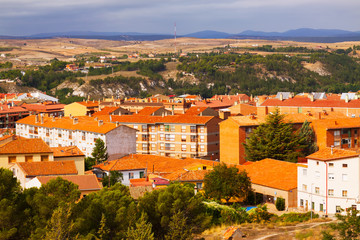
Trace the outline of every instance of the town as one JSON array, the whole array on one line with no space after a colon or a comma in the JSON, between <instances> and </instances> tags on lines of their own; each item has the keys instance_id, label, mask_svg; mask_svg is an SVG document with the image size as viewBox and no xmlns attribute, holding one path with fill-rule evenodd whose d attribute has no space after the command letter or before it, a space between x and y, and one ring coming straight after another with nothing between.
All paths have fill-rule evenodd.
<instances>
[{"instance_id":1,"label":"town","mask_svg":"<svg viewBox=\"0 0 360 240\"><path fill-rule=\"evenodd\" d=\"M169 200L151 199L165 191L170 195L177 191L183 195L183 203L192 204L198 208L200 195L223 207L236 203L256 207L247 214L253 219L261 211L268 214L261 219L252 221L267 221L271 216L263 206L273 206L273 210L286 213L311 214L311 218L328 219L351 209L356 210L360 208L360 157L359 153L360 119L360 92L348 92L340 94L321 92L314 92L295 94L291 92L279 92L275 95L249 96L245 94L215 95L210 98L187 94L172 96L158 94L143 98L132 97L120 99L115 98L89 99L68 104L60 104L57 98L41 93L0 94L1 134L0 142L2 181L18 181L20 190L39 188L43 196L34 195L34 201L51 201L44 196L52 191L65 201L84 202L84 206L77 206L78 210L97 198L112 198L110 189L127 192L131 201L123 199L126 194L114 201L127 209L121 213L127 222L135 210L134 201L139 201L140 206L149 218L155 218L148 204L170 204L168 208L160 211L160 219L149 220L152 224L161 219L161 226L152 231L158 239L174 231L171 224L181 220L167 217L167 223L163 223L166 211L170 211L172 204L181 204ZM208 221L223 223L242 223L248 221L240 210L238 219L224 220L230 210L210 210L220 215L210 220L193 212L197 218L187 220L192 227L186 230L188 235L202 233L209 225ZM47 211L35 225L39 226L56 217L70 221L66 216L68 208L52 213L50 207L57 207L54 201ZM65 186L58 177L78 185L79 195L71 198ZM106 215L117 214L118 209L104 210L99 220L119 222L123 221ZM123 236L120 228L110 224L111 232L103 232L110 238ZM95 231L93 227L79 222L77 226L80 233ZM230 236L246 232L242 229L233 227L224 234ZM61 185L65 189L51 190L51 183ZM13 176L6 180L5 169L9 169ZM88 216L84 214L95 214L89 210L80 217L85 221ZM178 206L176 211L185 211L189 206ZM1 196L5 199L11 199L4 191ZM38 230L31 235L46 234ZM142 224L148 226L142 216Z\"/></svg>"}]
</instances>

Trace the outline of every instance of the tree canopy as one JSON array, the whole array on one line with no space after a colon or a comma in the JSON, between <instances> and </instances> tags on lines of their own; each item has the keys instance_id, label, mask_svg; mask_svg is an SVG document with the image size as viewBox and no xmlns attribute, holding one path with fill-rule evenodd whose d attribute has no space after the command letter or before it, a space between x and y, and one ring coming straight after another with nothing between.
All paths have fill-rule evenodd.
<instances>
[{"instance_id":1,"label":"tree canopy","mask_svg":"<svg viewBox=\"0 0 360 240\"><path fill-rule=\"evenodd\" d=\"M228 167L224 162L214 167L213 171L211 171L205 175L204 180L204 186L205 196L212 198L218 201L224 199L228 202L230 198L235 197L243 199L246 199L248 195L252 192L250 179L247 175L246 171L240 171L235 167Z\"/></svg>"}]
</instances>

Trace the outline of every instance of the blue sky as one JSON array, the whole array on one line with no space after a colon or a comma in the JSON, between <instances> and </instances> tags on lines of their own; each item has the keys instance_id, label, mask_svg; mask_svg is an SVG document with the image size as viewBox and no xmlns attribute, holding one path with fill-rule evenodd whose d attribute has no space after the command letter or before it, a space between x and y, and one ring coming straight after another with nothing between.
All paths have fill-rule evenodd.
<instances>
[{"instance_id":1,"label":"blue sky","mask_svg":"<svg viewBox=\"0 0 360 240\"><path fill-rule=\"evenodd\" d=\"M231 33L238 33L245 30L276 31L282 32L287 30L306 27L308 28L339 29L354 31L360 31L360 0L131 0L7 0L0 0L0 35L23 35L52 32L79 31L124 32L137 32L173 34L174 22L177 22L177 31L179 35L205 30L213 30Z\"/></svg>"}]
</instances>

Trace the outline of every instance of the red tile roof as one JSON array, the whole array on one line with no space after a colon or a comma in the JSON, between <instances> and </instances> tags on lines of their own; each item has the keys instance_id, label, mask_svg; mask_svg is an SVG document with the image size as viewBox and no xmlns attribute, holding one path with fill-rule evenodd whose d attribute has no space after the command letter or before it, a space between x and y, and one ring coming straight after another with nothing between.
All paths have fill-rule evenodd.
<instances>
[{"instance_id":1,"label":"red tile roof","mask_svg":"<svg viewBox=\"0 0 360 240\"><path fill-rule=\"evenodd\" d=\"M55 179L58 177L60 177L73 183L79 186L79 190L82 191L101 190L101 186L98 181L96 177L96 175L60 175L58 176L39 176L37 177L41 184L45 184L49 182L50 180Z\"/></svg>"},{"instance_id":2,"label":"red tile roof","mask_svg":"<svg viewBox=\"0 0 360 240\"><path fill-rule=\"evenodd\" d=\"M40 117L39 115L39 122L35 124L35 114L19 120L18 119L17 123L25 124L29 125L38 126L49 128L57 128L73 130L78 130L98 133L102 133L104 134L116 128L116 124L108 122L104 122L100 127L97 120L96 122L94 117L89 117L85 116L75 117L78 119L78 123L74 125L74 119L69 117L55 118L54 122L53 119L54 118L45 116L43 118L45 123L41 124Z\"/></svg>"},{"instance_id":3,"label":"red tile roof","mask_svg":"<svg viewBox=\"0 0 360 240\"><path fill-rule=\"evenodd\" d=\"M14 140L0 145L0 154L15 154L46 153L52 153L52 151L48 145L41 139L32 139L18 138Z\"/></svg>"},{"instance_id":4,"label":"red tile roof","mask_svg":"<svg viewBox=\"0 0 360 240\"><path fill-rule=\"evenodd\" d=\"M191 170L181 169L173 173L168 175L165 177L171 181L191 182L194 181L203 181L204 178L207 173L209 173L209 170Z\"/></svg>"},{"instance_id":5,"label":"red tile roof","mask_svg":"<svg viewBox=\"0 0 360 240\"><path fill-rule=\"evenodd\" d=\"M76 102L87 107L98 107L99 105L99 101L84 101L80 102Z\"/></svg>"},{"instance_id":6,"label":"red tile roof","mask_svg":"<svg viewBox=\"0 0 360 240\"><path fill-rule=\"evenodd\" d=\"M218 164L218 162L207 160L187 158L185 159L179 159L173 158L154 155L131 154L124 157L120 159L111 161L94 166L94 168L100 168L105 171L114 170L122 171L126 170L130 170L147 169L148 173L165 174L169 174L182 169L189 165L191 165L195 163L208 165L212 166Z\"/></svg>"},{"instance_id":7,"label":"red tile roof","mask_svg":"<svg viewBox=\"0 0 360 240\"><path fill-rule=\"evenodd\" d=\"M76 146L68 146L66 147L52 147L51 150L53 151L54 157L65 157L84 156L84 153Z\"/></svg>"},{"instance_id":8,"label":"red tile roof","mask_svg":"<svg viewBox=\"0 0 360 240\"><path fill-rule=\"evenodd\" d=\"M0 104L0 114L13 113L28 113L28 110L22 107L15 106L13 107L7 104Z\"/></svg>"},{"instance_id":9,"label":"red tile roof","mask_svg":"<svg viewBox=\"0 0 360 240\"><path fill-rule=\"evenodd\" d=\"M217 117L209 116L182 115L158 116L151 116L129 115L125 115L121 116L113 115L115 116L111 116L111 122L128 123L146 123L150 124L161 123L174 123L195 124L199 124L204 125L211 120L215 118L220 122L222 120ZM110 117L108 116L99 116L99 119L101 119L105 121L110 121Z\"/></svg>"},{"instance_id":10,"label":"red tile roof","mask_svg":"<svg viewBox=\"0 0 360 240\"><path fill-rule=\"evenodd\" d=\"M45 112L49 112L60 111L64 109L65 104L24 104L20 106L30 111Z\"/></svg>"},{"instance_id":11,"label":"red tile roof","mask_svg":"<svg viewBox=\"0 0 360 240\"><path fill-rule=\"evenodd\" d=\"M14 163L14 164L19 166L23 171L26 176L38 176L59 175L75 175L78 173L74 161L50 161L46 162L18 162Z\"/></svg>"},{"instance_id":12,"label":"red tile roof","mask_svg":"<svg viewBox=\"0 0 360 240\"><path fill-rule=\"evenodd\" d=\"M120 107L105 107L100 111L96 112L91 116L98 116L105 115L109 115L113 112L119 108Z\"/></svg>"},{"instance_id":13,"label":"red tile roof","mask_svg":"<svg viewBox=\"0 0 360 240\"><path fill-rule=\"evenodd\" d=\"M342 100L334 98L322 99L311 101L311 99L307 97L294 97L296 98L292 98L286 99L282 101L278 99L268 99L261 104L262 108L264 106L277 106L298 107L324 107L345 108L360 108L360 99L352 100L350 100L347 104L345 100Z\"/></svg>"},{"instance_id":14,"label":"red tile roof","mask_svg":"<svg viewBox=\"0 0 360 240\"><path fill-rule=\"evenodd\" d=\"M165 108L163 107L146 107L144 108L138 112L138 115L142 115L149 116L156 112L158 110L162 108Z\"/></svg>"},{"instance_id":15,"label":"red tile roof","mask_svg":"<svg viewBox=\"0 0 360 240\"><path fill-rule=\"evenodd\" d=\"M350 158L355 157L359 157L359 153L355 151L342 149L338 149L334 148L331 150L331 148L324 148L306 157L307 159L311 159L323 161L327 161L339 159Z\"/></svg>"},{"instance_id":16,"label":"red tile roof","mask_svg":"<svg viewBox=\"0 0 360 240\"><path fill-rule=\"evenodd\" d=\"M202 112L204 111L209 107L191 107L184 113L187 115L198 115Z\"/></svg>"},{"instance_id":17,"label":"red tile roof","mask_svg":"<svg viewBox=\"0 0 360 240\"><path fill-rule=\"evenodd\" d=\"M259 161L255 162L249 165L240 165L236 166L241 170L246 170L250 178L252 183L273 188L278 189L289 191L290 190L297 188L297 164L295 163L288 162L271 159L266 159Z\"/></svg>"}]
</instances>

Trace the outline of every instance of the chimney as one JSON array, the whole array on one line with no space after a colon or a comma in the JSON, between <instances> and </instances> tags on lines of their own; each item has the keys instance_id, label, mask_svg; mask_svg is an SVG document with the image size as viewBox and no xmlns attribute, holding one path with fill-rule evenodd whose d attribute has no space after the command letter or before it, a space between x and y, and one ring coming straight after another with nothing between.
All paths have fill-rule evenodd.
<instances>
[{"instance_id":1,"label":"chimney","mask_svg":"<svg viewBox=\"0 0 360 240\"><path fill-rule=\"evenodd\" d=\"M103 120L99 120L98 122L98 126L102 126L103 124Z\"/></svg>"},{"instance_id":2,"label":"chimney","mask_svg":"<svg viewBox=\"0 0 360 240\"><path fill-rule=\"evenodd\" d=\"M345 102L348 103L349 101L349 97L347 93L345 97Z\"/></svg>"},{"instance_id":3,"label":"chimney","mask_svg":"<svg viewBox=\"0 0 360 240\"><path fill-rule=\"evenodd\" d=\"M112 122L112 115L109 115L110 122Z\"/></svg>"},{"instance_id":4,"label":"chimney","mask_svg":"<svg viewBox=\"0 0 360 240\"><path fill-rule=\"evenodd\" d=\"M120 126L120 123L118 122L116 122L116 127Z\"/></svg>"},{"instance_id":5,"label":"chimney","mask_svg":"<svg viewBox=\"0 0 360 240\"><path fill-rule=\"evenodd\" d=\"M69 114L69 118L72 119L72 114Z\"/></svg>"},{"instance_id":6,"label":"chimney","mask_svg":"<svg viewBox=\"0 0 360 240\"><path fill-rule=\"evenodd\" d=\"M95 117L94 120L97 121L98 121L98 117Z\"/></svg>"},{"instance_id":7,"label":"chimney","mask_svg":"<svg viewBox=\"0 0 360 240\"><path fill-rule=\"evenodd\" d=\"M35 118L35 123L38 123L39 121L39 117L36 113Z\"/></svg>"},{"instance_id":8,"label":"chimney","mask_svg":"<svg viewBox=\"0 0 360 240\"><path fill-rule=\"evenodd\" d=\"M284 94L280 93L279 100L282 101L283 101L283 95Z\"/></svg>"},{"instance_id":9,"label":"chimney","mask_svg":"<svg viewBox=\"0 0 360 240\"><path fill-rule=\"evenodd\" d=\"M120 109L118 115L121 116L122 114L121 110Z\"/></svg>"},{"instance_id":10,"label":"chimney","mask_svg":"<svg viewBox=\"0 0 360 240\"><path fill-rule=\"evenodd\" d=\"M311 102L314 102L314 95L313 94L309 94L309 95Z\"/></svg>"},{"instance_id":11,"label":"chimney","mask_svg":"<svg viewBox=\"0 0 360 240\"><path fill-rule=\"evenodd\" d=\"M332 144L331 146L331 155L333 155L333 150L334 146Z\"/></svg>"},{"instance_id":12,"label":"chimney","mask_svg":"<svg viewBox=\"0 0 360 240\"><path fill-rule=\"evenodd\" d=\"M52 119L52 121L55 122L55 116L53 114Z\"/></svg>"},{"instance_id":13,"label":"chimney","mask_svg":"<svg viewBox=\"0 0 360 240\"><path fill-rule=\"evenodd\" d=\"M74 126L76 124L78 124L78 118L73 118L73 122Z\"/></svg>"},{"instance_id":14,"label":"chimney","mask_svg":"<svg viewBox=\"0 0 360 240\"><path fill-rule=\"evenodd\" d=\"M171 114L174 115L174 109L172 109Z\"/></svg>"},{"instance_id":15,"label":"chimney","mask_svg":"<svg viewBox=\"0 0 360 240\"><path fill-rule=\"evenodd\" d=\"M89 113L89 117L91 117L91 113Z\"/></svg>"},{"instance_id":16,"label":"chimney","mask_svg":"<svg viewBox=\"0 0 360 240\"><path fill-rule=\"evenodd\" d=\"M135 113L138 114L138 109L136 109Z\"/></svg>"},{"instance_id":17,"label":"chimney","mask_svg":"<svg viewBox=\"0 0 360 240\"><path fill-rule=\"evenodd\" d=\"M238 105L238 101L235 101L234 104L235 106Z\"/></svg>"},{"instance_id":18,"label":"chimney","mask_svg":"<svg viewBox=\"0 0 360 240\"><path fill-rule=\"evenodd\" d=\"M41 123L42 124L44 124L44 118L43 114L40 115Z\"/></svg>"}]
</instances>

